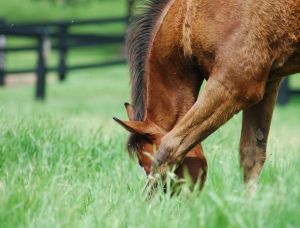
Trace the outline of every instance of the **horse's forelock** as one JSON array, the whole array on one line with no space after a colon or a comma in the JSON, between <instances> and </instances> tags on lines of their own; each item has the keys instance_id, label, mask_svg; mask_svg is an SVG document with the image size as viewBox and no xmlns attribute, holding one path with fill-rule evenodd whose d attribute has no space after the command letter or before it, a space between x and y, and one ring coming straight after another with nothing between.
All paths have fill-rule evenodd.
<instances>
[{"instance_id":1,"label":"horse's forelock","mask_svg":"<svg viewBox=\"0 0 300 228\"><path fill-rule=\"evenodd\" d=\"M141 143L143 139L143 137L137 134L131 133L128 138L127 145L127 149L130 156L131 156L138 153L141 149Z\"/></svg>"}]
</instances>

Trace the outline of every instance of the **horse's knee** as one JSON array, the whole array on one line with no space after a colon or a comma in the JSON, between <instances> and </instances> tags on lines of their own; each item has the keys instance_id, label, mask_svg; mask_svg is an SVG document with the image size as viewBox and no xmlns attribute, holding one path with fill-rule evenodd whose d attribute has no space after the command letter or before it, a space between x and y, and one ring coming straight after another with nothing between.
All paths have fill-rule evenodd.
<instances>
[{"instance_id":1,"label":"horse's knee","mask_svg":"<svg viewBox=\"0 0 300 228\"><path fill-rule=\"evenodd\" d=\"M162 164L171 165L169 164L176 163L179 158L177 160L177 155L176 153L180 144L180 141L173 137L170 137L167 133L162 139L160 144L159 149L157 153L155 158L154 163L155 166L159 166Z\"/></svg>"},{"instance_id":2,"label":"horse's knee","mask_svg":"<svg viewBox=\"0 0 300 228\"><path fill-rule=\"evenodd\" d=\"M254 167L256 158L255 150L253 148L249 147L241 147L240 150L240 163L244 170L249 170Z\"/></svg>"},{"instance_id":3,"label":"horse's knee","mask_svg":"<svg viewBox=\"0 0 300 228\"><path fill-rule=\"evenodd\" d=\"M253 166L253 161L258 161L262 163L264 163L266 159L266 148L265 146L261 146L255 145L257 146L241 146L240 149L240 154L241 164L245 164L245 166Z\"/></svg>"},{"instance_id":4,"label":"horse's knee","mask_svg":"<svg viewBox=\"0 0 300 228\"><path fill-rule=\"evenodd\" d=\"M266 152L265 148L262 148L257 146L249 147L250 146L244 147L242 146L240 149L240 163L242 167L244 170L244 178L247 183L250 179L257 179L264 164L266 159Z\"/></svg>"}]
</instances>

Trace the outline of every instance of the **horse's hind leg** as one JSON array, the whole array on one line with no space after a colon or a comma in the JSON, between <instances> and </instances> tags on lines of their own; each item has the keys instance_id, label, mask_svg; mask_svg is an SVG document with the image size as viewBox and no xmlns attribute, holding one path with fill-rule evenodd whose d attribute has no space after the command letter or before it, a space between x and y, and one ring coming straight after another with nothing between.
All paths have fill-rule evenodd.
<instances>
[{"instance_id":1,"label":"horse's hind leg","mask_svg":"<svg viewBox=\"0 0 300 228\"><path fill-rule=\"evenodd\" d=\"M267 83L264 98L258 103L248 108L243 111L243 121L241 138L240 145L240 159L241 165L244 170L244 180L247 185L248 183L248 193L251 194L255 192L255 188L259 178L260 173L265 161L266 157L266 149L268 136L273 112L275 104L279 86L281 80L278 80Z\"/></svg>"}]
</instances>

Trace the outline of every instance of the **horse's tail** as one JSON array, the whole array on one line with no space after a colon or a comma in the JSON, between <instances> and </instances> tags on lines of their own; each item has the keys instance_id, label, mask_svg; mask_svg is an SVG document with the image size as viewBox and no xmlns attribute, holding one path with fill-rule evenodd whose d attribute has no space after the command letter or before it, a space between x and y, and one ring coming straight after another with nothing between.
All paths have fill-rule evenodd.
<instances>
[{"instance_id":1,"label":"horse's tail","mask_svg":"<svg viewBox=\"0 0 300 228\"><path fill-rule=\"evenodd\" d=\"M134 107L134 116L135 120L143 120L144 116L145 108L146 80L145 69L146 68L147 56L153 33L156 23L164 8L168 4L169 0L148 0L143 8L141 13L132 23L128 30L126 40L126 49L127 59L129 64L131 76L131 95L132 103Z\"/></svg>"}]
</instances>

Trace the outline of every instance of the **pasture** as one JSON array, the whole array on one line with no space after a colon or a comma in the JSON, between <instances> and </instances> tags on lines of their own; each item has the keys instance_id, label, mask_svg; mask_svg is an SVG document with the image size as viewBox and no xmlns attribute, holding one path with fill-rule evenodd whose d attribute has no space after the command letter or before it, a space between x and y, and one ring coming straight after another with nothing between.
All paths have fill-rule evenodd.
<instances>
[{"instance_id":1,"label":"pasture","mask_svg":"<svg viewBox=\"0 0 300 228\"><path fill-rule=\"evenodd\" d=\"M300 223L300 180L298 176L300 172L300 144L299 139L300 131L299 124L300 104L299 99L294 99L289 106L276 108L271 130L267 161L262 173L260 185L256 196L250 199L245 197L241 171L239 165L238 147L242 116L238 115L203 143L209 165L208 178L202 193L184 191L178 196L172 197L168 194L159 193L150 201L146 201L141 191L145 181L135 161L130 160L125 150L126 132L113 122L112 116L126 117L122 102L129 101L128 74L126 65L98 70L80 71L70 75L65 84L58 83L51 75L48 90L48 99L44 104L32 100L33 86L22 86L18 85L1 88L0 95L0 227L299 227Z\"/></svg>"},{"instance_id":2,"label":"pasture","mask_svg":"<svg viewBox=\"0 0 300 228\"><path fill-rule=\"evenodd\" d=\"M76 72L69 74L65 83L59 83L54 75L48 76L47 99L44 103L33 101L34 84L30 83L25 85L12 84L0 89L0 228L23 227L177 227L300 227L300 127L299 123L300 109L300 98L294 98L287 107L276 107L271 128L268 151L268 158L263 170L257 194L252 198L245 197L242 174L239 164L238 150L241 127L241 114L236 116L203 143L209 167L207 181L202 193L183 190L178 196L170 197L170 193L164 194L160 191L151 201L147 201L141 191L146 180L142 175L136 161L130 160L125 149L127 133L111 119L114 115L121 119L127 119L123 103L129 100L129 78L127 65ZM116 0L86 1L90 3L69 8L64 8L59 4L51 5L46 1L22 0L23 4L18 0L10 0L2 3L0 15L12 21L27 21L113 16L119 15L125 12L125 1ZM117 46L110 50L96 50L92 48L72 53L70 62L76 64L92 59L103 60L113 52L121 52ZM7 59L7 67L21 67L36 63L34 53L10 55ZM28 43L32 41L13 39L8 41L8 45ZM52 54L49 59L50 65L56 64L57 57ZM299 88L300 83L296 76L291 85ZM121 28L113 28L108 26L107 30L119 32Z\"/></svg>"}]
</instances>

